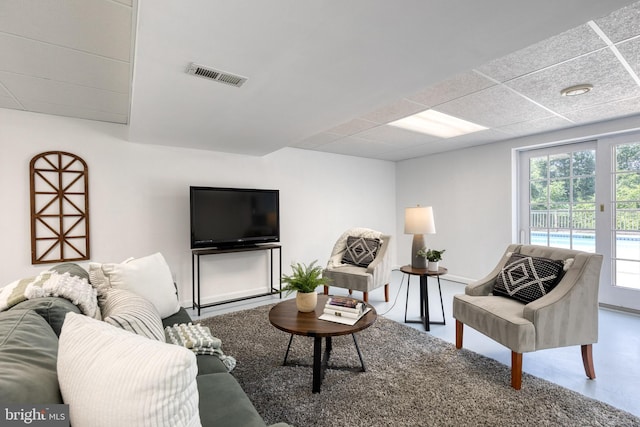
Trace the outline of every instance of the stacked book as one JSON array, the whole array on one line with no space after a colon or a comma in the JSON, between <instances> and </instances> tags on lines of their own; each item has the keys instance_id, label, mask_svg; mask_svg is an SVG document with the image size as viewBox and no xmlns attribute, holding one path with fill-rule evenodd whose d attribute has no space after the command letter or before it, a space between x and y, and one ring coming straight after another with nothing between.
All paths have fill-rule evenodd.
<instances>
[{"instance_id":1,"label":"stacked book","mask_svg":"<svg viewBox=\"0 0 640 427\"><path fill-rule=\"evenodd\" d=\"M333 296L327 299L322 315L318 319L326 320L349 325L353 325L371 309L364 302L349 297Z\"/></svg>"}]
</instances>

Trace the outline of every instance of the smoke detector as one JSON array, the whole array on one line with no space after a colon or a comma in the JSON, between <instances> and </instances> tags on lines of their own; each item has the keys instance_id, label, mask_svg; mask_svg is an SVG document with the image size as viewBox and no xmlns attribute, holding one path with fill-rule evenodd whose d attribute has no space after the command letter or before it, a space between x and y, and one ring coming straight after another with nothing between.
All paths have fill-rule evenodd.
<instances>
[{"instance_id":1,"label":"smoke detector","mask_svg":"<svg viewBox=\"0 0 640 427\"><path fill-rule=\"evenodd\" d=\"M239 87L243 85L247 80L248 78L230 73L194 63L190 63L187 69L187 73L197 76L229 85Z\"/></svg>"}]
</instances>

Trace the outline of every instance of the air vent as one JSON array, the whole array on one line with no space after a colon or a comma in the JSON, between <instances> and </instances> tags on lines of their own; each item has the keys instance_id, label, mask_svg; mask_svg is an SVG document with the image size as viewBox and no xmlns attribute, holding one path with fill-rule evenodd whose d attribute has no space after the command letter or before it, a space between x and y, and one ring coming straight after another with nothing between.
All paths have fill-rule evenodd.
<instances>
[{"instance_id":1,"label":"air vent","mask_svg":"<svg viewBox=\"0 0 640 427\"><path fill-rule=\"evenodd\" d=\"M191 63L187 69L187 73L229 85L239 87L243 85L247 78L211 68L197 64Z\"/></svg>"}]
</instances>

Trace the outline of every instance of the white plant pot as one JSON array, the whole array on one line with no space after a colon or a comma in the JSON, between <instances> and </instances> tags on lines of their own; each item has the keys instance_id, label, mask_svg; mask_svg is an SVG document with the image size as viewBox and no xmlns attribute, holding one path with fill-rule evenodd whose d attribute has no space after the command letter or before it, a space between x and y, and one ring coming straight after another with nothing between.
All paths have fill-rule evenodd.
<instances>
[{"instance_id":1,"label":"white plant pot","mask_svg":"<svg viewBox=\"0 0 640 427\"><path fill-rule=\"evenodd\" d=\"M429 271L438 271L439 267L439 261L434 261L436 262L429 261L428 263L428 267L427 267Z\"/></svg>"},{"instance_id":2,"label":"white plant pot","mask_svg":"<svg viewBox=\"0 0 640 427\"><path fill-rule=\"evenodd\" d=\"M317 303L317 293L313 292L307 293L296 292L296 303L297 307L300 312L311 312L315 310Z\"/></svg>"}]
</instances>

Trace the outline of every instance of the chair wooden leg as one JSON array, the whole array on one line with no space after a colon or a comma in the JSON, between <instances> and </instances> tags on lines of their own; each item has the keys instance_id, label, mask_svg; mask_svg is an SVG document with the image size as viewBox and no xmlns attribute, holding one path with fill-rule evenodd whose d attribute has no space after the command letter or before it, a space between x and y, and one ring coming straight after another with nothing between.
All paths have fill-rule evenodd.
<instances>
[{"instance_id":1,"label":"chair wooden leg","mask_svg":"<svg viewBox=\"0 0 640 427\"><path fill-rule=\"evenodd\" d=\"M329 286L324 285L324 295L328 295L329 293Z\"/></svg>"},{"instance_id":2,"label":"chair wooden leg","mask_svg":"<svg viewBox=\"0 0 640 427\"><path fill-rule=\"evenodd\" d=\"M350 296L351 294L352 296L353 291L354 290L350 289L348 291Z\"/></svg>"},{"instance_id":3,"label":"chair wooden leg","mask_svg":"<svg viewBox=\"0 0 640 427\"><path fill-rule=\"evenodd\" d=\"M512 351L512 359L511 380L511 384L514 389L519 390L521 389L522 377L522 353L519 353Z\"/></svg>"},{"instance_id":4,"label":"chair wooden leg","mask_svg":"<svg viewBox=\"0 0 640 427\"><path fill-rule=\"evenodd\" d=\"M583 362L586 375L589 379L596 379L593 361L592 350L592 344L587 345L582 345L581 348Z\"/></svg>"},{"instance_id":5,"label":"chair wooden leg","mask_svg":"<svg viewBox=\"0 0 640 427\"><path fill-rule=\"evenodd\" d=\"M385 296L385 302L389 302L389 284L387 283L384 288Z\"/></svg>"},{"instance_id":6,"label":"chair wooden leg","mask_svg":"<svg viewBox=\"0 0 640 427\"><path fill-rule=\"evenodd\" d=\"M366 303L368 303L368 292L363 292L363 301Z\"/></svg>"},{"instance_id":7,"label":"chair wooden leg","mask_svg":"<svg viewBox=\"0 0 640 427\"><path fill-rule=\"evenodd\" d=\"M462 348L463 338L463 328L464 324L458 320L456 318L456 346L457 350Z\"/></svg>"}]
</instances>

